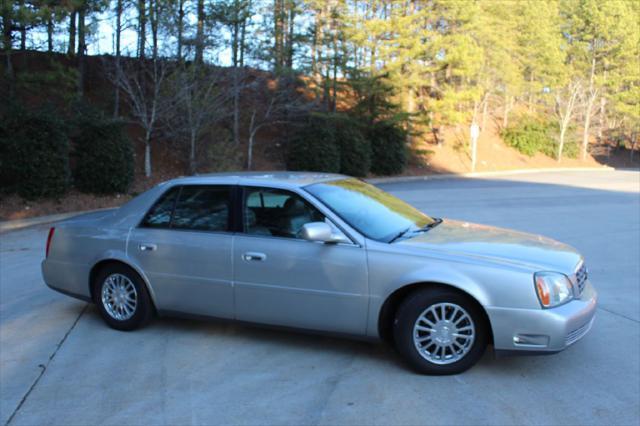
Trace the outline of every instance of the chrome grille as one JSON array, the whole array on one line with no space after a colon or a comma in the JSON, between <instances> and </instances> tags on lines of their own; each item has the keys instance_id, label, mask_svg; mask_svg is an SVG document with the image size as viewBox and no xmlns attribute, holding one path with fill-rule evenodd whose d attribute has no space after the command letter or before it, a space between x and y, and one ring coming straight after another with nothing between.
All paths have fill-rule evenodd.
<instances>
[{"instance_id":1,"label":"chrome grille","mask_svg":"<svg viewBox=\"0 0 640 426\"><path fill-rule=\"evenodd\" d=\"M588 273L586 266L583 262L580 267L578 269L575 274L575 282L578 286L579 292L581 294L586 284Z\"/></svg>"}]
</instances>

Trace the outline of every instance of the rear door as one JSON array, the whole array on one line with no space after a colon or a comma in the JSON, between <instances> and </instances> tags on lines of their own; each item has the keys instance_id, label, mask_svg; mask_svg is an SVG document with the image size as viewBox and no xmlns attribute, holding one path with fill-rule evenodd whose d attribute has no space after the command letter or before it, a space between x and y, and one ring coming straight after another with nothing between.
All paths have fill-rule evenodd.
<instances>
[{"instance_id":1,"label":"rear door","mask_svg":"<svg viewBox=\"0 0 640 426\"><path fill-rule=\"evenodd\" d=\"M154 292L157 308L162 311L171 311L228 318L233 318L233 296L232 221L232 186L212 185L189 185L170 188L148 212L140 225L132 230L128 243L128 254L141 266L148 278Z\"/></svg>"},{"instance_id":2,"label":"rear door","mask_svg":"<svg viewBox=\"0 0 640 426\"><path fill-rule=\"evenodd\" d=\"M368 305L368 282L365 250L357 244L326 244L304 240L298 234L305 222L326 221L338 232L342 232L308 201L298 194L287 190L253 187L244 188L243 205L243 232L236 234L234 245L236 315L239 320L302 328L356 334L365 334Z\"/></svg>"}]
</instances>

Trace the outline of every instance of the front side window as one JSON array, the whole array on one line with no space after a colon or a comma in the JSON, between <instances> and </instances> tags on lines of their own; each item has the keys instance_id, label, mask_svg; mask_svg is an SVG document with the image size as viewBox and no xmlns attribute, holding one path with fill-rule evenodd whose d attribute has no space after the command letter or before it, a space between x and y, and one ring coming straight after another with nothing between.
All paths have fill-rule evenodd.
<instances>
[{"instance_id":1,"label":"front side window","mask_svg":"<svg viewBox=\"0 0 640 426\"><path fill-rule=\"evenodd\" d=\"M192 186L175 187L166 192L149 211L141 223L142 227L180 229L191 230L223 232L229 230L229 224L231 200L231 188L227 186L192 185Z\"/></svg>"},{"instance_id":2,"label":"front side window","mask_svg":"<svg viewBox=\"0 0 640 426\"><path fill-rule=\"evenodd\" d=\"M407 203L376 187L354 178L348 178L339 180L315 184L305 187L305 189L320 200L354 228L367 237L375 240L388 242L394 239L398 234L408 230L423 228L434 223L434 219L424 214Z\"/></svg>"},{"instance_id":3,"label":"front side window","mask_svg":"<svg viewBox=\"0 0 640 426\"><path fill-rule=\"evenodd\" d=\"M300 238L299 234L304 224L312 222L325 221L324 215L297 194L288 191L266 188L246 188L244 192L244 229L247 234L293 238Z\"/></svg>"},{"instance_id":4,"label":"front side window","mask_svg":"<svg viewBox=\"0 0 640 426\"><path fill-rule=\"evenodd\" d=\"M170 225L171 217L176 200L180 190L180 187L174 187L163 194L160 198L149 211L143 220L140 226L154 228L168 228Z\"/></svg>"}]
</instances>

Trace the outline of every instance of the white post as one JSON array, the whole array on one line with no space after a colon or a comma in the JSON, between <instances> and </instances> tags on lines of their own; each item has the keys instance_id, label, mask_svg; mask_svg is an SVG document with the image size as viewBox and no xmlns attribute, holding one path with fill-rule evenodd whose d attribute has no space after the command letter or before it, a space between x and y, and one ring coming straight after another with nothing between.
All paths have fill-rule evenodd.
<instances>
[{"instance_id":1,"label":"white post","mask_svg":"<svg viewBox=\"0 0 640 426\"><path fill-rule=\"evenodd\" d=\"M472 164L471 165L471 172L475 172L476 167L477 155L477 143L480 133L480 129L477 123L475 121L471 124L470 128L471 150L472 150L471 155Z\"/></svg>"}]
</instances>

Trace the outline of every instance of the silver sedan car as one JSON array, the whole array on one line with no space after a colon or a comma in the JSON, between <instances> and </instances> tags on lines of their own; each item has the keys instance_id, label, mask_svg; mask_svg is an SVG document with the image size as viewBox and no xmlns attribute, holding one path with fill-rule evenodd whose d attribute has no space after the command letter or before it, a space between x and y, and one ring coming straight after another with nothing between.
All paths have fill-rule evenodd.
<instances>
[{"instance_id":1,"label":"silver sedan car","mask_svg":"<svg viewBox=\"0 0 640 426\"><path fill-rule=\"evenodd\" d=\"M96 304L107 325L123 331L141 327L155 315L185 315L218 318L391 341L408 364L418 372L430 374L460 373L478 361L489 343L499 352L522 353L549 353L563 350L585 335L593 323L597 296L590 283L582 256L569 246L544 237L475 224L431 217L389 194L363 181L340 175L286 172L221 174L181 178L162 183L118 209L89 214L57 224L49 233L42 269L45 283L55 290Z\"/></svg>"}]
</instances>

